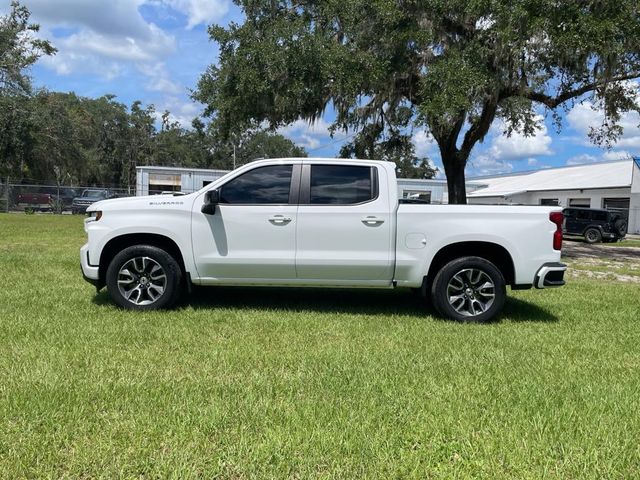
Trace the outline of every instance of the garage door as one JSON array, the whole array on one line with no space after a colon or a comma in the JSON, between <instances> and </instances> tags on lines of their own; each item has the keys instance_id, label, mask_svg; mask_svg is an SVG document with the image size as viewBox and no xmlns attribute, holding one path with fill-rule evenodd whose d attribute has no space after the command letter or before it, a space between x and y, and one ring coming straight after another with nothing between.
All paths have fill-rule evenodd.
<instances>
[{"instance_id":1,"label":"garage door","mask_svg":"<svg viewBox=\"0 0 640 480\"><path fill-rule=\"evenodd\" d=\"M569 200L569 206L574 207L579 207L590 208L591 204L591 199L589 198L572 198L570 199Z\"/></svg>"},{"instance_id":2,"label":"garage door","mask_svg":"<svg viewBox=\"0 0 640 480\"><path fill-rule=\"evenodd\" d=\"M610 210L617 211L621 213L626 217L628 217L630 202L630 197L622 197L618 198L603 198L603 208Z\"/></svg>"}]
</instances>

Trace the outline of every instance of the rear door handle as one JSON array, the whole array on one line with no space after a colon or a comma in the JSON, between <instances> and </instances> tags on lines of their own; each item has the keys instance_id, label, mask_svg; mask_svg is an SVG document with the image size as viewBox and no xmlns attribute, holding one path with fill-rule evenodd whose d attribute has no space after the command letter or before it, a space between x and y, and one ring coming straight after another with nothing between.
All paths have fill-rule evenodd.
<instances>
[{"instance_id":1,"label":"rear door handle","mask_svg":"<svg viewBox=\"0 0 640 480\"><path fill-rule=\"evenodd\" d=\"M268 219L272 224L281 225L287 224L293 220L289 217L285 217L284 215L274 215Z\"/></svg>"},{"instance_id":2,"label":"rear door handle","mask_svg":"<svg viewBox=\"0 0 640 480\"><path fill-rule=\"evenodd\" d=\"M381 218L373 216L368 216L361 219L362 223L369 226L374 226L381 225L385 220Z\"/></svg>"}]
</instances>

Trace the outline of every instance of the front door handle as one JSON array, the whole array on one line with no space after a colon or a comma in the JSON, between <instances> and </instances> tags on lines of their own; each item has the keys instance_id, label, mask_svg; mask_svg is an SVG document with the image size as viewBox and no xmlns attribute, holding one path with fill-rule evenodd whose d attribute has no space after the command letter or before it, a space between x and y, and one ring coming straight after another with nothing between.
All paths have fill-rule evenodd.
<instances>
[{"instance_id":1,"label":"front door handle","mask_svg":"<svg viewBox=\"0 0 640 480\"><path fill-rule=\"evenodd\" d=\"M284 215L274 215L268 218L268 220L273 224L279 225L283 225L287 224L293 220L289 217L285 217Z\"/></svg>"},{"instance_id":2,"label":"front door handle","mask_svg":"<svg viewBox=\"0 0 640 480\"><path fill-rule=\"evenodd\" d=\"M361 219L362 223L363 223L368 226L377 226L382 224L385 220L381 218L373 216L368 216Z\"/></svg>"}]
</instances>

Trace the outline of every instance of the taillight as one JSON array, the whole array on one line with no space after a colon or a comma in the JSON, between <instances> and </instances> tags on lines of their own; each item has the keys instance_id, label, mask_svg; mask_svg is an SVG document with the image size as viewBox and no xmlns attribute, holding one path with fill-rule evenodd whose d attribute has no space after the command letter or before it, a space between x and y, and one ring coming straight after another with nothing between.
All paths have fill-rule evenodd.
<instances>
[{"instance_id":1,"label":"taillight","mask_svg":"<svg viewBox=\"0 0 640 480\"><path fill-rule=\"evenodd\" d=\"M556 225L556 230L553 237L553 250L561 250L563 237L562 230L562 226L564 217L562 212L550 212L549 217L550 221Z\"/></svg>"}]
</instances>

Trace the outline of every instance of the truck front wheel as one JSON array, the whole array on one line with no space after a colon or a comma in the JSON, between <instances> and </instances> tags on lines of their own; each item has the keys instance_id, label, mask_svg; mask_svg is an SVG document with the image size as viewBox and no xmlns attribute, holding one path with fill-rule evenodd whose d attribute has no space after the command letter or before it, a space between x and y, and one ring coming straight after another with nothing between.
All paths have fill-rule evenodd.
<instances>
[{"instance_id":1,"label":"truck front wheel","mask_svg":"<svg viewBox=\"0 0 640 480\"><path fill-rule=\"evenodd\" d=\"M153 310L172 307L180 296L182 280L182 272L178 263L169 253L155 246L143 245L135 245L127 248L118 253L109 264L106 274L106 283L108 291L115 303L124 308L136 310Z\"/></svg>"},{"instance_id":2,"label":"truck front wheel","mask_svg":"<svg viewBox=\"0 0 640 480\"><path fill-rule=\"evenodd\" d=\"M491 320L503 307L506 296L506 289L504 277L494 264L483 258L477 257L463 257L451 261L442 267L435 277L431 289L432 302L438 312L444 316L458 321L471 322L485 322Z\"/></svg>"}]
</instances>

